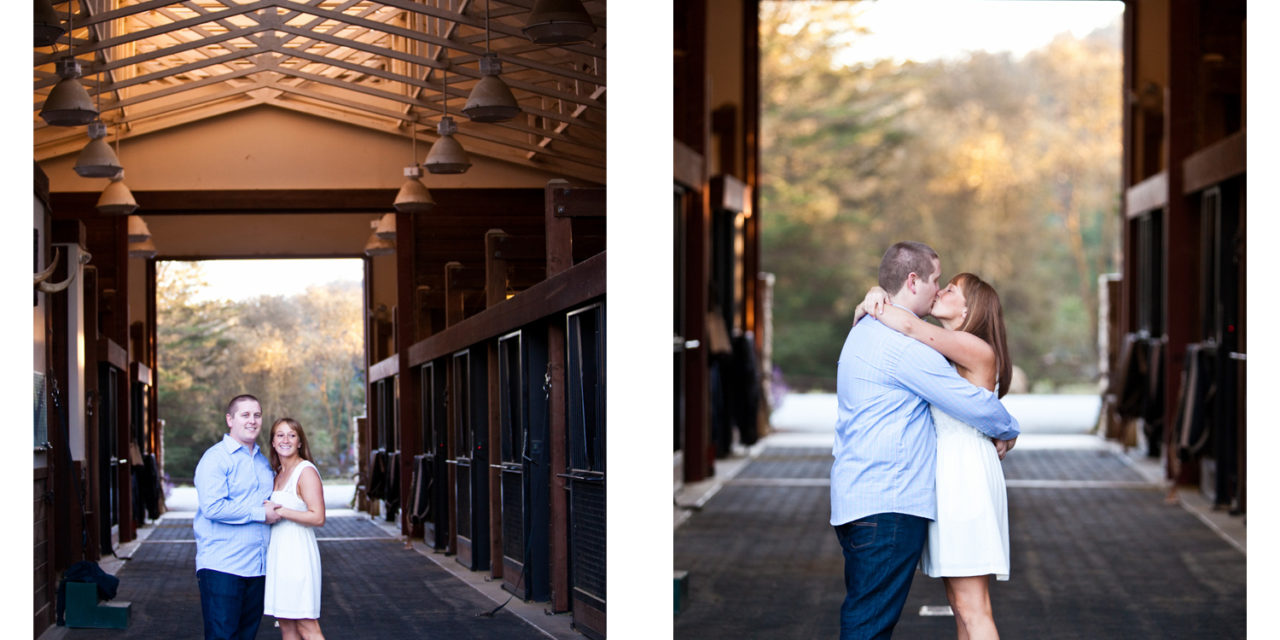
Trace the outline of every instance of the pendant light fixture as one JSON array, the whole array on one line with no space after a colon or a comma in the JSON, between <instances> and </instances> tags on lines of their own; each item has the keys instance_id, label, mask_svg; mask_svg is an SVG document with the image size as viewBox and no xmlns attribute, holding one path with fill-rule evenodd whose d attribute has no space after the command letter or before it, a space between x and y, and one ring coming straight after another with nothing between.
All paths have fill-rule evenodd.
<instances>
[{"instance_id":1,"label":"pendant light fixture","mask_svg":"<svg viewBox=\"0 0 1280 640\"><path fill-rule=\"evenodd\" d=\"M101 195L95 207L104 215L130 215L137 209L138 205L131 192L124 182L124 171L121 169L110 178L110 182ZM120 140L119 132L117 128L116 145L116 154L118 157Z\"/></svg>"},{"instance_id":2,"label":"pendant light fixture","mask_svg":"<svg viewBox=\"0 0 1280 640\"><path fill-rule=\"evenodd\" d=\"M35 0L33 13L34 21L34 46L51 46L66 32L60 16L53 7L50 0Z\"/></svg>"},{"instance_id":3,"label":"pendant light fixture","mask_svg":"<svg viewBox=\"0 0 1280 640\"><path fill-rule=\"evenodd\" d=\"M379 237L376 232L380 220L369 221L371 228L375 230L370 236L364 249L364 253L369 256L379 256L393 254L395 248L393 242Z\"/></svg>"},{"instance_id":4,"label":"pendant light fixture","mask_svg":"<svg viewBox=\"0 0 1280 640\"><path fill-rule=\"evenodd\" d=\"M447 87L447 69L443 75L444 80L443 103L443 116L437 127L439 137L433 144L423 164L431 174L458 174L466 172L471 165L468 157L462 146L452 137L457 130L456 124L447 111L448 92Z\"/></svg>"},{"instance_id":5,"label":"pendant light fixture","mask_svg":"<svg viewBox=\"0 0 1280 640\"><path fill-rule=\"evenodd\" d=\"M129 257L136 258L150 259L156 257L158 252L153 240L148 238L139 242L130 242L128 246Z\"/></svg>"},{"instance_id":6,"label":"pendant light fixture","mask_svg":"<svg viewBox=\"0 0 1280 640\"><path fill-rule=\"evenodd\" d=\"M405 181L401 187L394 202L395 211L411 214L426 213L434 209L435 203L427 189L420 179L422 175L421 167L417 164L416 149L416 124L410 124L411 142L411 164L404 168Z\"/></svg>"},{"instance_id":7,"label":"pendant light fixture","mask_svg":"<svg viewBox=\"0 0 1280 640\"><path fill-rule=\"evenodd\" d=\"M547 45L557 45L588 41L596 29L589 15L579 0L537 0L522 31L533 43Z\"/></svg>"},{"instance_id":8,"label":"pendant light fixture","mask_svg":"<svg viewBox=\"0 0 1280 640\"><path fill-rule=\"evenodd\" d=\"M489 2L486 0L486 53L478 60L482 77L473 88L462 111L471 121L487 123L504 122L512 119L522 111L508 86L499 77L502 71L501 62L497 55L490 52Z\"/></svg>"},{"instance_id":9,"label":"pendant light fixture","mask_svg":"<svg viewBox=\"0 0 1280 640\"><path fill-rule=\"evenodd\" d=\"M78 80L81 76L82 70L80 62L75 58L72 49L73 31L69 14L68 25L68 56L57 61L56 68L61 79L48 94L39 114L46 123L52 126L77 126L86 125L98 117L98 112L88 94Z\"/></svg>"},{"instance_id":10,"label":"pendant light fixture","mask_svg":"<svg viewBox=\"0 0 1280 640\"><path fill-rule=\"evenodd\" d=\"M396 213L385 213L378 222L375 228L375 235L379 238L386 240L394 240L396 236Z\"/></svg>"},{"instance_id":11,"label":"pendant light fixture","mask_svg":"<svg viewBox=\"0 0 1280 640\"><path fill-rule=\"evenodd\" d=\"M116 176L112 177L110 182L101 194L96 206L97 210L105 215L128 215L137 210L138 205L131 192L124 182L124 173L122 169Z\"/></svg>"},{"instance_id":12,"label":"pendant light fixture","mask_svg":"<svg viewBox=\"0 0 1280 640\"><path fill-rule=\"evenodd\" d=\"M149 229L141 216L133 215L129 215L127 223L128 243L140 243L150 238L150 234Z\"/></svg>"},{"instance_id":13,"label":"pendant light fixture","mask_svg":"<svg viewBox=\"0 0 1280 640\"><path fill-rule=\"evenodd\" d=\"M121 171L122 167L116 155L105 140L106 134L106 127L104 123L95 119L87 128L90 141L84 148L79 155L74 166L75 172L82 177L103 178L111 178Z\"/></svg>"}]
</instances>

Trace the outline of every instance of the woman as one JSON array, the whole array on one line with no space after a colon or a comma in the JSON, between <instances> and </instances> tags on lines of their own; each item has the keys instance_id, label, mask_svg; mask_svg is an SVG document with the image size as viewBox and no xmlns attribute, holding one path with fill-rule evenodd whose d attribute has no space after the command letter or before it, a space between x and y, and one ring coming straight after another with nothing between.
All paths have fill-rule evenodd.
<instances>
[{"instance_id":1,"label":"woman","mask_svg":"<svg viewBox=\"0 0 1280 640\"><path fill-rule=\"evenodd\" d=\"M320 477L311 457L305 434L298 422L290 418L281 418L274 423L271 430L270 462L276 474L271 501L277 504L281 520L273 526L267 556L264 604L264 613L276 617L284 639L324 639L318 621L320 610L321 565L314 530L325 523L325 505Z\"/></svg>"},{"instance_id":2,"label":"woman","mask_svg":"<svg viewBox=\"0 0 1280 640\"><path fill-rule=\"evenodd\" d=\"M931 409L937 433L936 477L938 518L930 523L920 566L926 575L943 578L948 598L956 618L958 636L961 640L998 638L988 590L989 576L1006 581L1010 572L1006 488L997 448L985 434L935 408ZM886 325L924 343L948 358L967 381L1004 396L1008 389L1013 367L1008 354L1001 304L994 289L972 273L960 273L937 294L930 313L943 324L940 328L888 303L888 296L877 286L871 290L856 311L855 323L867 311Z\"/></svg>"}]
</instances>

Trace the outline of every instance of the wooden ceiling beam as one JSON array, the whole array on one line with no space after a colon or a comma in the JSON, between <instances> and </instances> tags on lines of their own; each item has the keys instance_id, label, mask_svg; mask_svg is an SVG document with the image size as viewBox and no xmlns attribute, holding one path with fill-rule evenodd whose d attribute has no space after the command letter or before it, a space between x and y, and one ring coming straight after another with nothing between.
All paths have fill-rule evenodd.
<instances>
[{"instance_id":1,"label":"wooden ceiling beam","mask_svg":"<svg viewBox=\"0 0 1280 640\"><path fill-rule=\"evenodd\" d=\"M212 21L209 17L201 16L163 26L130 33L94 43L87 46L76 48L76 53L80 55L97 52L108 48L167 34L170 32ZM259 0L250 4L238 5L233 9L228 9L224 12L220 11L217 17L223 19L238 15L253 13L262 9L277 6L273 0ZM66 54L38 54L35 59L35 65L40 65L52 63ZM256 27L246 28L251 31L263 28L261 23Z\"/></svg>"},{"instance_id":2,"label":"wooden ceiling beam","mask_svg":"<svg viewBox=\"0 0 1280 640\"><path fill-rule=\"evenodd\" d=\"M348 46L382 56L425 67L444 67L442 63L406 52L387 49L348 40L339 36L309 32L285 26L276 29L303 37L307 37L331 43ZM503 78L509 86L553 99L563 100L577 104L586 104L590 106L604 106L597 101L582 95L542 87L529 83ZM464 75L477 80L483 76L479 71L464 67L452 66L449 70L460 75ZM428 86L435 88L435 84L428 82Z\"/></svg>"},{"instance_id":3,"label":"wooden ceiling beam","mask_svg":"<svg viewBox=\"0 0 1280 640\"><path fill-rule=\"evenodd\" d=\"M381 4L420 14L451 20L481 30L485 29L483 14L474 18L457 12L417 3L412 0L378 0ZM588 56L604 57L606 51L593 45L576 44L558 47ZM512 27L500 22L495 23L491 18L490 23L491 30L504 35L527 40L520 28ZM506 4L519 8L519 13L528 14L532 9L532 2L523 3L507 2ZM605 25L593 16L593 22L600 31L605 31ZM513 15L517 12L503 13L501 17Z\"/></svg>"},{"instance_id":4,"label":"wooden ceiling beam","mask_svg":"<svg viewBox=\"0 0 1280 640\"><path fill-rule=\"evenodd\" d=\"M458 41L422 33L387 23L379 22L313 7L307 7L301 11L309 14L329 17L336 21L386 32L420 42L476 55L484 55L484 49ZM602 78L530 59L505 56L499 50L499 55L505 62L542 71L549 74L595 84L604 84ZM445 19L458 21L459 15L451 12L443 12L449 14ZM424 8L428 5L405 2L406 7ZM400 7L399 3L383 2L392 6ZM427 66L439 67L437 64ZM422 14L426 11L416 11Z\"/></svg>"},{"instance_id":5,"label":"wooden ceiling beam","mask_svg":"<svg viewBox=\"0 0 1280 640\"><path fill-rule=\"evenodd\" d=\"M506 139L498 139L459 128L456 135L474 139L481 142L496 145L507 152L492 150L482 152L476 148L469 149L468 152L544 170L545 164L534 162L518 153L520 148L529 149L533 146ZM545 153L548 157L603 171L605 158L602 153L598 160L566 153L559 150ZM301 88L276 85L276 87L286 92L320 101L330 102L351 108L363 108L353 106L337 97L306 90ZM370 128L394 135L404 135L397 125L390 124L381 127L375 126ZM305 113L310 113L300 105L290 104L284 101L270 101L277 106ZM423 136L419 131L419 140L434 142L439 136ZM384 114L388 119L395 118L394 113L388 112ZM341 116L333 115L332 120L345 121Z\"/></svg>"}]
</instances>

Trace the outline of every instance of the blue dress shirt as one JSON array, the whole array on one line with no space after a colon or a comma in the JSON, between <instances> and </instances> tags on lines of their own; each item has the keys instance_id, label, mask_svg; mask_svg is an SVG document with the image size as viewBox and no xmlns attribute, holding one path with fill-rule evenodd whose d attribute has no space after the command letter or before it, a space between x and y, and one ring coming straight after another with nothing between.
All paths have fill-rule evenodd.
<instances>
[{"instance_id":1,"label":"blue dress shirt","mask_svg":"<svg viewBox=\"0 0 1280 640\"><path fill-rule=\"evenodd\" d=\"M273 491L274 475L267 460L261 453L256 443L251 451L227 434L222 441L207 450L196 467L195 476L198 506L193 525L197 545L196 570L209 569L244 577L265 576L267 549L270 537L270 527L265 523L265 502Z\"/></svg>"},{"instance_id":2,"label":"blue dress shirt","mask_svg":"<svg viewBox=\"0 0 1280 640\"><path fill-rule=\"evenodd\" d=\"M850 330L839 359L837 374L838 415L830 476L831 524L836 526L879 513L903 513L934 520L937 514L935 484L936 435L930 411L931 404L998 440L1015 438L1019 433L1018 423L1004 408L995 393L975 386L962 378L942 354L867 315Z\"/></svg>"}]
</instances>

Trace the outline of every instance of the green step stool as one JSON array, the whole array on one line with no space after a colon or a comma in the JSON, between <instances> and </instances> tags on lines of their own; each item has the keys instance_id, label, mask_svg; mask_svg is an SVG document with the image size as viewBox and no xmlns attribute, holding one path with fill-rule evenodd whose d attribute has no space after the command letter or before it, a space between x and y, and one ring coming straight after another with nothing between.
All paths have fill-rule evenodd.
<instances>
[{"instance_id":1,"label":"green step stool","mask_svg":"<svg viewBox=\"0 0 1280 640\"><path fill-rule=\"evenodd\" d=\"M674 612L676 616L688 607L689 591L689 576L688 571L680 570L676 570L673 577L674 595Z\"/></svg>"},{"instance_id":2,"label":"green step stool","mask_svg":"<svg viewBox=\"0 0 1280 640\"><path fill-rule=\"evenodd\" d=\"M78 628L96 628L123 629L127 628L131 603L121 601L99 602L96 583L80 582L67 582L65 586L66 590L65 622L67 627Z\"/></svg>"}]
</instances>

